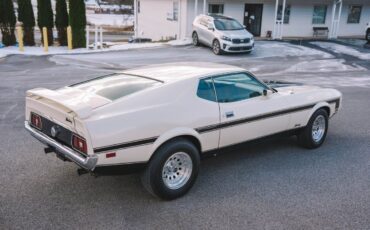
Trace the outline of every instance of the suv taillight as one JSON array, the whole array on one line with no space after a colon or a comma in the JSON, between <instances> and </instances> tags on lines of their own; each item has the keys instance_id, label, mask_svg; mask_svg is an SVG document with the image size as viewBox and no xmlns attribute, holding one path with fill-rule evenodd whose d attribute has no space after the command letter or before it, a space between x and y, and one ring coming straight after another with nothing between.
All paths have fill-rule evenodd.
<instances>
[{"instance_id":1,"label":"suv taillight","mask_svg":"<svg viewBox=\"0 0 370 230\"><path fill-rule=\"evenodd\" d=\"M87 154L87 145L86 140L81 137L74 134L72 136L72 145L73 149L74 149L80 152Z\"/></svg>"},{"instance_id":2,"label":"suv taillight","mask_svg":"<svg viewBox=\"0 0 370 230\"><path fill-rule=\"evenodd\" d=\"M41 130L42 128L42 124L41 117L38 115L34 113L31 113L31 125L35 127L36 128Z\"/></svg>"}]
</instances>

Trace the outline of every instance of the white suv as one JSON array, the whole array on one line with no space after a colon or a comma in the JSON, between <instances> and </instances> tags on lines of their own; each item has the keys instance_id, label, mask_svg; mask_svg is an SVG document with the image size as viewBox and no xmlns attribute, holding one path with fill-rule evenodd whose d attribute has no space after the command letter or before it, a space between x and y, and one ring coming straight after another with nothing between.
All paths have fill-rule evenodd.
<instances>
[{"instance_id":1,"label":"white suv","mask_svg":"<svg viewBox=\"0 0 370 230\"><path fill-rule=\"evenodd\" d=\"M200 15L196 17L193 23L193 28L192 39L195 46L202 44L212 47L214 53L218 55L224 52L244 52L249 53L253 50L254 46L254 39L252 34L247 31L243 25L233 18L220 15L211 15Z\"/></svg>"}]
</instances>

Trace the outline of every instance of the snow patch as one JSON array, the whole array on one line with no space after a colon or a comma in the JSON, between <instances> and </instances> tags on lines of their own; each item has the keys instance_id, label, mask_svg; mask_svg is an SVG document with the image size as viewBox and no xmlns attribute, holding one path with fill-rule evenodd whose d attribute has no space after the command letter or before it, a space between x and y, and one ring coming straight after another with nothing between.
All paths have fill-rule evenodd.
<instances>
[{"instance_id":1,"label":"snow patch","mask_svg":"<svg viewBox=\"0 0 370 230\"><path fill-rule=\"evenodd\" d=\"M273 42L270 41L266 42L261 42L257 44L259 45L256 44L254 52L258 53L258 57L260 58L269 57L276 57L297 56L319 56L323 58L333 58L333 56L328 53L318 50L317 50L302 46L279 42Z\"/></svg>"},{"instance_id":2,"label":"snow patch","mask_svg":"<svg viewBox=\"0 0 370 230\"><path fill-rule=\"evenodd\" d=\"M327 60L320 60L304 61L294 65L286 70L285 72L332 72L351 71L365 71L366 69L357 65L354 66L345 64L345 60L343 59L329 59Z\"/></svg>"},{"instance_id":3,"label":"snow patch","mask_svg":"<svg viewBox=\"0 0 370 230\"><path fill-rule=\"evenodd\" d=\"M363 53L351 47L338 44L329 42L311 42L311 44L316 45L322 48L331 50L336 53L340 54L344 54L357 57L360 59L365 60L370 60L370 53Z\"/></svg>"},{"instance_id":4,"label":"snow patch","mask_svg":"<svg viewBox=\"0 0 370 230\"><path fill-rule=\"evenodd\" d=\"M166 43L173 46L181 46L188 45L192 44L192 40L189 38L184 38L186 39L177 40L173 40Z\"/></svg>"}]
</instances>

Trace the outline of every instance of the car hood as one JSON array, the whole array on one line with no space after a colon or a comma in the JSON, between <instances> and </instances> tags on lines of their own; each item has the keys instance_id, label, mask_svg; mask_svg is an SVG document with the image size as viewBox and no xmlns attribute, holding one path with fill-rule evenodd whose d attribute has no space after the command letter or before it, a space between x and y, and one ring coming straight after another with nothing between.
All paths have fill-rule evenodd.
<instances>
[{"instance_id":1,"label":"car hood","mask_svg":"<svg viewBox=\"0 0 370 230\"><path fill-rule=\"evenodd\" d=\"M315 91L319 89L321 89L321 87L311 85L307 85L300 83L289 82L281 81L265 81L264 79L264 83L273 88L277 89L280 93L284 94L301 93L313 91Z\"/></svg>"},{"instance_id":2,"label":"car hood","mask_svg":"<svg viewBox=\"0 0 370 230\"><path fill-rule=\"evenodd\" d=\"M221 31L220 34L224 36L226 36L232 38L251 38L254 36L246 30L229 30L227 31Z\"/></svg>"}]
</instances>

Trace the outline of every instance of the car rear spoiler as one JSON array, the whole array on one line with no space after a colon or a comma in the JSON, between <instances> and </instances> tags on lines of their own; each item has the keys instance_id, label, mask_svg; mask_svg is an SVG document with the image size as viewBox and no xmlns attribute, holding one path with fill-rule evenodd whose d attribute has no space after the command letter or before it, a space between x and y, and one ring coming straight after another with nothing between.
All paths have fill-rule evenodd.
<instances>
[{"instance_id":1,"label":"car rear spoiler","mask_svg":"<svg viewBox=\"0 0 370 230\"><path fill-rule=\"evenodd\" d=\"M37 100L43 98L44 98L60 105L75 113L79 117L83 119L89 117L92 113L93 109L97 107L108 103L109 101L105 100L101 97L97 96L95 97L93 102L87 101L82 100L74 95L71 88L71 94L63 93L56 91L43 88L35 88L37 89L27 90L27 97L31 97Z\"/></svg>"}]
</instances>

